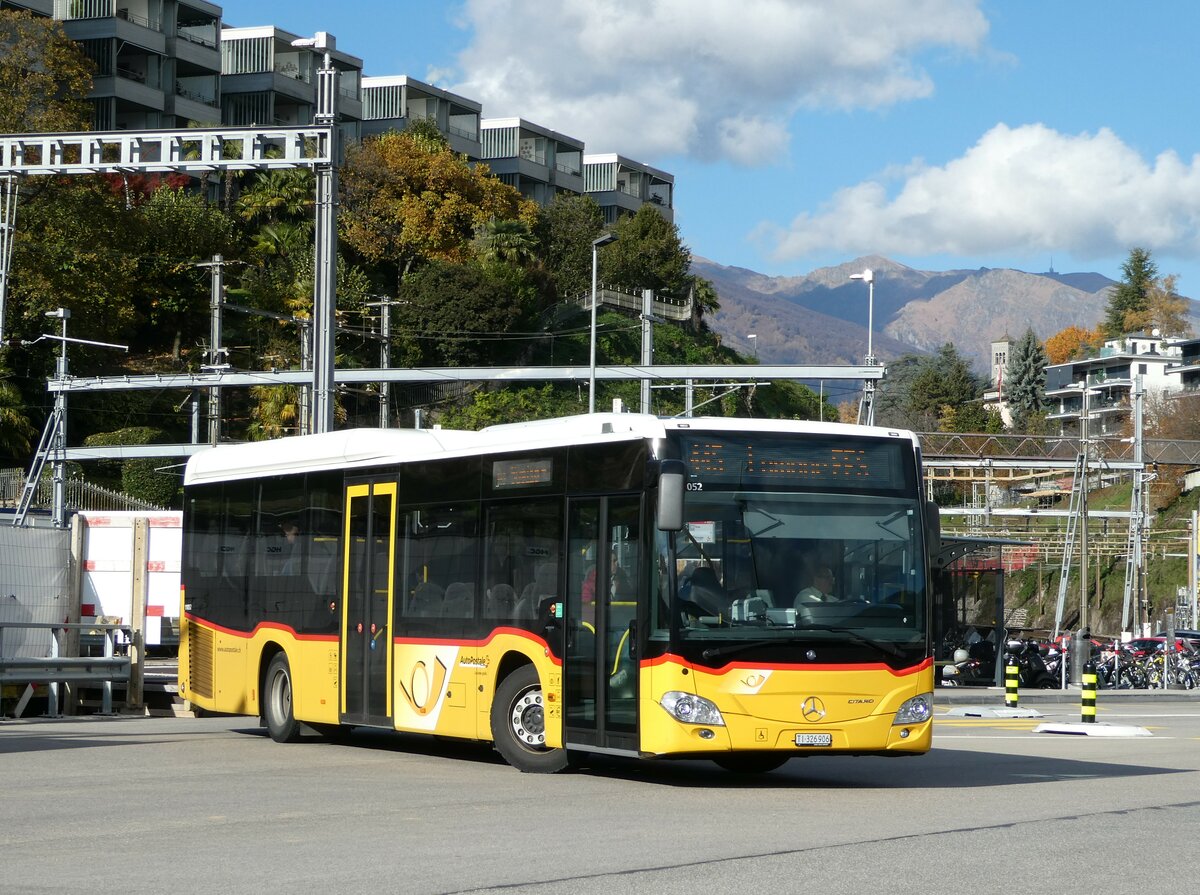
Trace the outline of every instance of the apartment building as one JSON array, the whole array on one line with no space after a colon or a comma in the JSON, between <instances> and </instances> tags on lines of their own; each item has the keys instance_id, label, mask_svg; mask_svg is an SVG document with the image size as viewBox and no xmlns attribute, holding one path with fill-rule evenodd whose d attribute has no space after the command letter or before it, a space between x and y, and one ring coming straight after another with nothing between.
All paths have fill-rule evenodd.
<instances>
[{"instance_id":1,"label":"apartment building","mask_svg":"<svg viewBox=\"0 0 1200 895\"><path fill-rule=\"evenodd\" d=\"M0 8L20 9L61 21L66 34L77 42L97 68L89 98L93 105L92 128L98 130L178 128L192 123L215 124L220 122L220 58L218 50L222 8L202 0L1 0Z\"/></svg>"},{"instance_id":2,"label":"apartment building","mask_svg":"<svg viewBox=\"0 0 1200 895\"><path fill-rule=\"evenodd\" d=\"M1178 341L1174 343L1180 354L1177 364L1168 369L1166 374L1171 381L1172 385L1169 397L1174 398L1195 397L1200 394L1200 337Z\"/></svg>"},{"instance_id":3,"label":"apartment building","mask_svg":"<svg viewBox=\"0 0 1200 895\"><path fill-rule=\"evenodd\" d=\"M1181 363L1181 351L1177 342L1157 335L1136 334L1106 341L1099 356L1047 366L1046 395L1050 408L1046 419L1057 422L1061 436L1078 436L1080 420L1083 414L1083 391L1085 382L1088 393L1089 434L1095 436L1122 436L1132 412L1131 398L1135 377L1141 376L1145 392L1164 395L1181 385L1177 373L1170 371Z\"/></svg>"},{"instance_id":4,"label":"apartment building","mask_svg":"<svg viewBox=\"0 0 1200 895\"><path fill-rule=\"evenodd\" d=\"M225 27L222 8L205 0L0 0L0 8L20 9L62 21L66 32L95 63L93 130L144 130L202 125L259 126L312 124L317 102L317 75L327 51L338 76L337 107L343 142L404 127L413 120L432 120L456 152L487 164L493 174L543 206L562 193L594 196L609 224L649 203L673 223L674 176L617 154L586 154L583 141L520 118L483 119L481 103L405 75L363 78L363 60L337 49L335 37L325 34L326 49L295 45L302 37L275 26Z\"/></svg>"},{"instance_id":5,"label":"apartment building","mask_svg":"<svg viewBox=\"0 0 1200 895\"><path fill-rule=\"evenodd\" d=\"M674 195L674 176L640 162L636 162L614 153L604 154L586 154L583 159L585 191L597 201L604 213L606 223L611 225L623 214L633 214L644 204L651 203L668 222L674 223L673 201Z\"/></svg>"},{"instance_id":6,"label":"apartment building","mask_svg":"<svg viewBox=\"0 0 1200 895\"><path fill-rule=\"evenodd\" d=\"M364 77L362 83L362 133L364 137L393 130L402 131L411 121L430 120L447 139L452 150L474 160L480 159L480 128L482 105L478 102L431 85L406 75Z\"/></svg>"},{"instance_id":7,"label":"apartment building","mask_svg":"<svg viewBox=\"0 0 1200 895\"><path fill-rule=\"evenodd\" d=\"M480 147L479 157L500 180L519 190L522 195L542 205L548 205L558 193L581 195L584 191L583 166L584 142L520 118L483 118L481 122Z\"/></svg>"},{"instance_id":8,"label":"apartment building","mask_svg":"<svg viewBox=\"0 0 1200 895\"><path fill-rule=\"evenodd\" d=\"M336 40L333 35L324 34L325 49L296 45L305 38L274 26L222 28L220 42L222 123L234 126L304 126L312 123L317 103L317 74L323 64L326 51L337 74L337 110L343 140L361 139L363 60L336 49Z\"/></svg>"}]
</instances>

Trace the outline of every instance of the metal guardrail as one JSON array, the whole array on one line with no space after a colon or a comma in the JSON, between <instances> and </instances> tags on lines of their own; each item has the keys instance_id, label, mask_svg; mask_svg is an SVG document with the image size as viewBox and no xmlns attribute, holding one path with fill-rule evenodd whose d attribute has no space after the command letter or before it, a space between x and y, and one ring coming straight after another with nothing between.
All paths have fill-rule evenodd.
<instances>
[{"instance_id":1,"label":"metal guardrail","mask_svg":"<svg viewBox=\"0 0 1200 895\"><path fill-rule=\"evenodd\" d=\"M59 715L58 683L82 683L99 684L102 688L102 712L112 714L112 683L117 682L129 682L132 675L132 659L130 655L116 656L116 639L118 633L123 633L127 639L131 639L131 627L119 624L0 622L0 683L50 683L48 716ZM47 630L51 632L50 655L45 657L9 657L4 655L4 634L7 629ZM67 657L59 655L59 633L67 630L98 631L103 634L103 657Z\"/></svg>"}]
</instances>

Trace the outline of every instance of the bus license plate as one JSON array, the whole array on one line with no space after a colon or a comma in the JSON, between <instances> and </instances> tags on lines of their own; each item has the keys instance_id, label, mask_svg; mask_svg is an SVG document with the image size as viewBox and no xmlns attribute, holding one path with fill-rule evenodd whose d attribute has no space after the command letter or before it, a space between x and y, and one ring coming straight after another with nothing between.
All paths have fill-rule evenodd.
<instances>
[{"instance_id":1,"label":"bus license plate","mask_svg":"<svg viewBox=\"0 0 1200 895\"><path fill-rule=\"evenodd\" d=\"M832 734L826 733L801 733L795 735L795 745L800 746L832 746Z\"/></svg>"}]
</instances>

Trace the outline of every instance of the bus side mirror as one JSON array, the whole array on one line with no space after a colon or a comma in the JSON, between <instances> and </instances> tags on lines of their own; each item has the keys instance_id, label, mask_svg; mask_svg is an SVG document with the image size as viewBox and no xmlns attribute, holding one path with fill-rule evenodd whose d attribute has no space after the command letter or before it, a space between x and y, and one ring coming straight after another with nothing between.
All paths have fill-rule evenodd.
<instances>
[{"instance_id":1,"label":"bus side mirror","mask_svg":"<svg viewBox=\"0 0 1200 895\"><path fill-rule=\"evenodd\" d=\"M663 460L660 467L658 488L657 528L662 531L680 531L683 527L683 502L686 465L680 460Z\"/></svg>"},{"instance_id":2,"label":"bus side mirror","mask_svg":"<svg viewBox=\"0 0 1200 895\"><path fill-rule=\"evenodd\" d=\"M933 502L928 502L924 504L926 520L926 544L931 566L935 568L939 566L941 549L941 533L940 510L937 504Z\"/></svg>"}]
</instances>

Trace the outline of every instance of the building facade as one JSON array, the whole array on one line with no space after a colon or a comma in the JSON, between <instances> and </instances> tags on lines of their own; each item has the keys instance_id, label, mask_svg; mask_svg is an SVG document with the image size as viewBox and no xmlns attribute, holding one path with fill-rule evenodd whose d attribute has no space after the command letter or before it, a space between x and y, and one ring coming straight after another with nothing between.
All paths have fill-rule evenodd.
<instances>
[{"instance_id":1,"label":"building facade","mask_svg":"<svg viewBox=\"0 0 1200 895\"><path fill-rule=\"evenodd\" d=\"M311 124L317 107L317 74L323 64L326 51L337 74L337 113L343 140L359 140L361 136L363 60L336 49L336 38L323 33L324 49L296 45L307 39L273 26L222 29L220 46L222 123L234 126L305 126Z\"/></svg>"},{"instance_id":2,"label":"building facade","mask_svg":"<svg viewBox=\"0 0 1200 895\"><path fill-rule=\"evenodd\" d=\"M220 124L220 57L219 53L222 7L200 0L2 0L0 8L21 9L60 21L67 36L76 41L96 67L89 99L93 105L92 128L98 130L142 130L183 127L193 122L203 124Z\"/></svg>"},{"instance_id":3,"label":"building facade","mask_svg":"<svg viewBox=\"0 0 1200 895\"><path fill-rule=\"evenodd\" d=\"M93 130L149 130L192 126L305 126L312 123L317 103L317 76L326 52L337 73L337 112L343 143L403 127L415 120L432 120L455 152L481 163L527 198L547 206L558 194L591 195L602 208L607 225L649 203L673 224L674 176L615 153L585 155L585 142L520 118L484 118L481 103L405 75L363 78L363 60L337 49L334 36L321 32L324 48L311 47L313 41L274 26L225 27L222 7L203 0L0 0L0 9L18 9L61 21L68 36L77 41L97 68L91 93Z\"/></svg>"},{"instance_id":4,"label":"building facade","mask_svg":"<svg viewBox=\"0 0 1200 895\"><path fill-rule=\"evenodd\" d=\"M673 223L674 177L668 173L639 162L635 162L615 153L603 154L588 154L584 156L584 176L586 192L595 198L604 213L606 224L612 225L621 215L635 213L645 204L652 204L667 221Z\"/></svg>"},{"instance_id":5,"label":"building facade","mask_svg":"<svg viewBox=\"0 0 1200 895\"><path fill-rule=\"evenodd\" d=\"M1079 436L1083 408L1085 383L1087 388L1089 432L1090 436L1120 436L1125 434L1132 412L1131 399L1136 377L1141 376L1144 392L1165 395L1179 387L1178 373L1172 371L1181 363L1181 351L1176 341L1152 335L1134 334L1106 341L1098 357L1047 366L1046 395L1050 409L1046 419L1057 422L1061 436Z\"/></svg>"},{"instance_id":6,"label":"building facade","mask_svg":"<svg viewBox=\"0 0 1200 895\"><path fill-rule=\"evenodd\" d=\"M479 158L503 182L515 188L525 197L543 205L549 205L559 193L581 195L584 191L583 166L584 142L519 118L486 119L481 120L480 151Z\"/></svg>"},{"instance_id":7,"label":"building facade","mask_svg":"<svg viewBox=\"0 0 1200 895\"><path fill-rule=\"evenodd\" d=\"M405 75L377 77L364 77L362 85L363 112L362 133L364 137L393 130L402 131L411 121L424 120L433 122L448 141L452 150L474 160L480 159L480 128L482 105L478 102L441 89Z\"/></svg>"}]
</instances>

